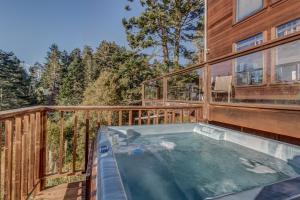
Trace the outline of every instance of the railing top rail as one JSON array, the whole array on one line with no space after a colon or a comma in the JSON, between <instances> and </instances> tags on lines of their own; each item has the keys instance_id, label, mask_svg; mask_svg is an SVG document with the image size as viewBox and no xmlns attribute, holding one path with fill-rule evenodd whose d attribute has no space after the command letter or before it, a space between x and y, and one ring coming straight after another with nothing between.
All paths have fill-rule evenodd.
<instances>
[{"instance_id":1,"label":"railing top rail","mask_svg":"<svg viewBox=\"0 0 300 200\"><path fill-rule=\"evenodd\" d=\"M28 114L36 112L47 111L99 111L106 111L110 110L115 111L124 110L122 111L131 110L149 110L170 109L187 109L200 108L198 107L202 105L188 105L190 106L184 105L180 106L176 105L178 106L36 106L24 108L16 109L9 110L0 112L0 120L4 120L10 118L20 115Z\"/></svg>"},{"instance_id":2,"label":"railing top rail","mask_svg":"<svg viewBox=\"0 0 300 200\"><path fill-rule=\"evenodd\" d=\"M66 111L76 111L95 110L116 110L114 111L123 110L150 110L169 109L188 109L199 108L200 105L184 105L180 106L176 105L178 106L46 106L47 110Z\"/></svg>"},{"instance_id":3,"label":"railing top rail","mask_svg":"<svg viewBox=\"0 0 300 200\"><path fill-rule=\"evenodd\" d=\"M28 114L40 111L43 111L47 108L44 106L31 106L33 107L28 107L16 109L7 110L3 111L0 111L0 120L1 120L14 117L19 115Z\"/></svg>"}]
</instances>

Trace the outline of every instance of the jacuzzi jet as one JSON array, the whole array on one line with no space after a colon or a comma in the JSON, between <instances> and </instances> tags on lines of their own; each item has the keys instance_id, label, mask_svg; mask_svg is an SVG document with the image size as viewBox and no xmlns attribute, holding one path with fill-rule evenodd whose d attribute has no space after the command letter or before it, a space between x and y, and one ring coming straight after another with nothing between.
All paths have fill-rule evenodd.
<instances>
[{"instance_id":1,"label":"jacuzzi jet","mask_svg":"<svg viewBox=\"0 0 300 200\"><path fill-rule=\"evenodd\" d=\"M105 145L104 145L100 147L100 153L105 153L109 151L109 147Z\"/></svg>"}]
</instances>

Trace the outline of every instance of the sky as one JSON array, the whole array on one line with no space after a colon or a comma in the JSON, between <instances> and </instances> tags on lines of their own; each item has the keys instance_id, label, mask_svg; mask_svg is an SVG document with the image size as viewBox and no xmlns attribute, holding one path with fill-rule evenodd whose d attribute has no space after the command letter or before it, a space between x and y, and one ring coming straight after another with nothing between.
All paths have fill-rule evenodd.
<instances>
[{"instance_id":1,"label":"sky","mask_svg":"<svg viewBox=\"0 0 300 200\"><path fill-rule=\"evenodd\" d=\"M28 64L33 64L36 62L44 63L46 54L51 44L56 43L60 49L70 51L75 48L82 48L86 45L96 48L102 40L113 41L123 46L127 46L126 35L122 23L122 18L137 15L141 12L141 8L137 4L132 6L132 10L129 12L124 10L127 0L0 0L0 49L14 52L18 58Z\"/></svg>"}]
</instances>

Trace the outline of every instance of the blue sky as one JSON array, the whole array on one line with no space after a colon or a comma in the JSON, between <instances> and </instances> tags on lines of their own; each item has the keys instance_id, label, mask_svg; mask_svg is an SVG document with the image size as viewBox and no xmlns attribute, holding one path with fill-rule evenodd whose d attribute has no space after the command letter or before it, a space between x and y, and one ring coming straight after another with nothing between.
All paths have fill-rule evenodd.
<instances>
[{"instance_id":1,"label":"blue sky","mask_svg":"<svg viewBox=\"0 0 300 200\"><path fill-rule=\"evenodd\" d=\"M121 45L127 45L125 32L122 23L122 18L134 15L138 15L142 8L134 6L132 11L128 12L124 10L127 0L0 0L0 49L7 51L12 51L23 61L29 64L32 64L37 61L43 63L48 49L52 43L56 43L60 48L69 51L77 47L81 48L85 45L89 45L94 48L98 46L99 42L103 40L114 41Z\"/></svg>"}]
</instances>

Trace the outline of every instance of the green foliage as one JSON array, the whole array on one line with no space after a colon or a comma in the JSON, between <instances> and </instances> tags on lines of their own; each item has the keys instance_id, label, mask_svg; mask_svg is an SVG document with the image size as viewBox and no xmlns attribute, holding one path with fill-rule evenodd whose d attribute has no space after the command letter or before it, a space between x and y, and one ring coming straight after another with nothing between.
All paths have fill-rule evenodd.
<instances>
[{"instance_id":1,"label":"green foliage","mask_svg":"<svg viewBox=\"0 0 300 200\"><path fill-rule=\"evenodd\" d=\"M96 64L95 75L98 78L101 72L105 70L118 68L119 65L124 63L126 57L127 52L126 48L118 46L116 43L112 42L102 41L98 47L94 55L95 63Z\"/></svg>"},{"instance_id":2,"label":"green foliage","mask_svg":"<svg viewBox=\"0 0 300 200\"><path fill-rule=\"evenodd\" d=\"M180 56L187 58L192 58L194 53L189 47L189 43L194 42L201 39L204 36L200 33L203 32L203 20L204 6L202 0L159 0L155 1L139 0L141 6L144 7L144 11L138 16L127 19L123 18L123 25L126 31L128 42L133 49L143 49L152 48L161 50L163 57L164 64L166 65L168 71L174 68L179 68L179 60ZM128 11L130 7L126 7Z\"/></svg>"},{"instance_id":3,"label":"green foliage","mask_svg":"<svg viewBox=\"0 0 300 200\"><path fill-rule=\"evenodd\" d=\"M96 66L94 58L93 50L91 47L87 46L85 46L83 50L82 60L85 70L85 74L84 72L85 78L85 86L87 86L91 83L95 81L98 77L99 73L96 70Z\"/></svg>"},{"instance_id":4,"label":"green foliage","mask_svg":"<svg viewBox=\"0 0 300 200\"><path fill-rule=\"evenodd\" d=\"M102 71L98 79L85 90L83 105L124 105L135 104L139 100L141 100L141 83L145 80L153 76L153 72L152 67L148 64L148 60L145 56L129 51L122 47L120 47L113 43L103 42L97 50L95 57L97 65Z\"/></svg>"},{"instance_id":5,"label":"green foliage","mask_svg":"<svg viewBox=\"0 0 300 200\"><path fill-rule=\"evenodd\" d=\"M62 79L62 84L60 87L58 99L59 104L64 105L77 105L81 103L85 86L84 81L84 72L83 74L84 68L83 63L81 57L81 53L80 49L76 49L72 51L72 52L69 59L70 59L70 64L67 66L66 71Z\"/></svg>"},{"instance_id":6,"label":"green foliage","mask_svg":"<svg viewBox=\"0 0 300 200\"><path fill-rule=\"evenodd\" d=\"M25 70L21 65L20 61L12 52L8 53L0 50L0 110L12 109L15 108L24 107L32 104L32 100L29 91L30 80Z\"/></svg>"},{"instance_id":7,"label":"green foliage","mask_svg":"<svg viewBox=\"0 0 300 200\"><path fill-rule=\"evenodd\" d=\"M47 98L45 103L51 105L57 104L56 99L59 93L60 86L62 83L63 66L61 60L61 53L58 48L59 47L55 44L51 45L50 50L47 54L45 68L45 70L42 76L42 82L43 92L44 94Z\"/></svg>"},{"instance_id":8,"label":"green foliage","mask_svg":"<svg viewBox=\"0 0 300 200\"><path fill-rule=\"evenodd\" d=\"M32 66L29 67L29 82L30 80L29 88L29 92L31 100L33 104L39 104L39 102L43 102L44 100L43 88L41 88L40 82L43 71L44 70L42 65L41 64L37 62Z\"/></svg>"}]
</instances>

